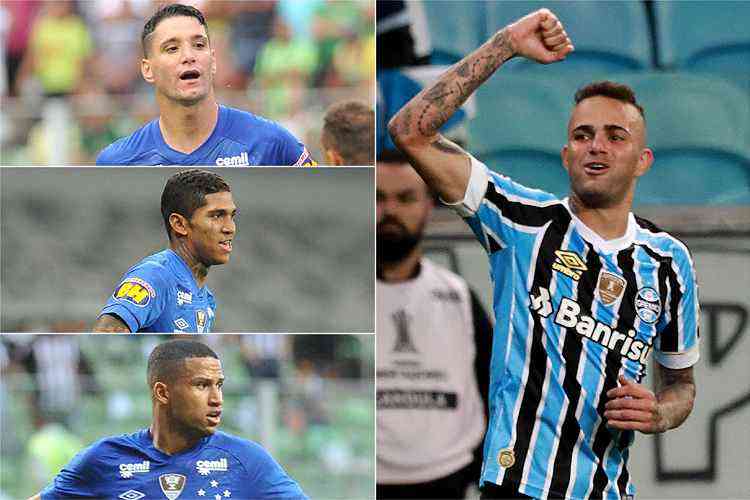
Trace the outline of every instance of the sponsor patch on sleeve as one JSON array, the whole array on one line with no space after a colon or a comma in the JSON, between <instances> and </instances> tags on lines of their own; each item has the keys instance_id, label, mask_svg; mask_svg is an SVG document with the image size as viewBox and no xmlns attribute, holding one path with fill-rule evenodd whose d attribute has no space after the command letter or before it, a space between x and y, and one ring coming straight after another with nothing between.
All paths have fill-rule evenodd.
<instances>
[{"instance_id":1,"label":"sponsor patch on sleeve","mask_svg":"<svg viewBox=\"0 0 750 500\"><path fill-rule=\"evenodd\" d=\"M146 281L137 277L129 277L122 282L117 288L113 294L113 298L120 301L124 300L130 302L135 305L141 307L147 306L152 298L156 296L154 288Z\"/></svg>"},{"instance_id":2,"label":"sponsor patch on sleeve","mask_svg":"<svg viewBox=\"0 0 750 500\"><path fill-rule=\"evenodd\" d=\"M309 167L317 166L317 162L314 161L311 156L306 147L304 147L302 153L294 165L294 166L298 166Z\"/></svg>"}]
</instances>

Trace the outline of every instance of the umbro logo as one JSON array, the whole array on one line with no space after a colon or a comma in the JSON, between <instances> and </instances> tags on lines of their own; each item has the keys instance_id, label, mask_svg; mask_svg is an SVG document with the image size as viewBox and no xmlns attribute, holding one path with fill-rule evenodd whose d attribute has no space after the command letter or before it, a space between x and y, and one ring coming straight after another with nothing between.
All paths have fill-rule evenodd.
<instances>
[{"instance_id":1,"label":"umbro logo","mask_svg":"<svg viewBox=\"0 0 750 500\"><path fill-rule=\"evenodd\" d=\"M574 252L561 250L556 250L555 253L556 257L557 257L552 266L553 270L560 272L576 281L580 279L582 272L588 270L586 265L578 254Z\"/></svg>"},{"instance_id":2,"label":"umbro logo","mask_svg":"<svg viewBox=\"0 0 750 500\"><path fill-rule=\"evenodd\" d=\"M227 157L220 157L216 159L216 166L250 166L249 157L248 152L242 152L240 155Z\"/></svg>"},{"instance_id":3,"label":"umbro logo","mask_svg":"<svg viewBox=\"0 0 750 500\"><path fill-rule=\"evenodd\" d=\"M125 500L138 500L146 496L145 494L136 490L131 489L119 495L118 494L118 498Z\"/></svg>"},{"instance_id":4,"label":"umbro logo","mask_svg":"<svg viewBox=\"0 0 750 500\"><path fill-rule=\"evenodd\" d=\"M150 472L150 462L147 460L139 463L125 463L119 464L119 470L121 478L132 478L134 473L146 473Z\"/></svg>"}]
</instances>

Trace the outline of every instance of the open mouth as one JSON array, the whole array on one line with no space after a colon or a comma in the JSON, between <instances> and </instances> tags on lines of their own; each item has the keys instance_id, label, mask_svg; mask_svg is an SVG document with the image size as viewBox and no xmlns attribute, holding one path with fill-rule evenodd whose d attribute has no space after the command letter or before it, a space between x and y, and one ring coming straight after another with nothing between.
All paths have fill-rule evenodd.
<instances>
[{"instance_id":1,"label":"open mouth","mask_svg":"<svg viewBox=\"0 0 750 500\"><path fill-rule=\"evenodd\" d=\"M216 425L220 422L221 416L221 411L214 411L216 412L211 412L207 414L208 421Z\"/></svg>"},{"instance_id":2,"label":"open mouth","mask_svg":"<svg viewBox=\"0 0 750 500\"><path fill-rule=\"evenodd\" d=\"M584 165L584 169L587 173L595 175L602 173L609 169L609 165L599 162L591 162Z\"/></svg>"},{"instance_id":3,"label":"open mouth","mask_svg":"<svg viewBox=\"0 0 750 500\"><path fill-rule=\"evenodd\" d=\"M200 78L201 73L197 70L188 70L180 74L179 78L184 81L193 80Z\"/></svg>"},{"instance_id":4,"label":"open mouth","mask_svg":"<svg viewBox=\"0 0 750 500\"><path fill-rule=\"evenodd\" d=\"M219 242L219 246L225 251L227 252L231 252L232 250L232 240L224 240L226 241Z\"/></svg>"}]
</instances>

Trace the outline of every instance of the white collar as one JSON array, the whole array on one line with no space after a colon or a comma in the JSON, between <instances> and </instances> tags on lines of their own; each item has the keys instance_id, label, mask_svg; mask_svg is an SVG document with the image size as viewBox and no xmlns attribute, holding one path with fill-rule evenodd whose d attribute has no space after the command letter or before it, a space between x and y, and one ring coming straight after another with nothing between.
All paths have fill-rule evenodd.
<instances>
[{"instance_id":1,"label":"white collar","mask_svg":"<svg viewBox=\"0 0 750 500\"><path fill-rule=\"evenodd\" d=\"M618 238L606 240L583 223L572 211L569 204L569 198L565 197L562 201L572 218L577 230L585 240L592 244L597 253L602 253L609 254L618 252L630 246L635 239L636 231L636 223L634 215L630 211L628 214L628 221L626 231L624 235Z\"/></svg>"}]
</instances>

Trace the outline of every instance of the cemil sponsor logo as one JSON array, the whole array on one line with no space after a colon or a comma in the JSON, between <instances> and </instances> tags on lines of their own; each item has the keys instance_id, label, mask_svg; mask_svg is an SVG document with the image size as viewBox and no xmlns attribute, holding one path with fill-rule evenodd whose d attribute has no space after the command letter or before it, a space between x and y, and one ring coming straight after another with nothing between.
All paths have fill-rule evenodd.
<instances>
[{"instance_id":1,"label":"cemil sponsor logo","mask_svg":"<svg viewBox=\"0 0 750 500\"><path fill-rule=\"evenodd\" d=\"M119 464L119 470L121 478L132 478L134 473L146 473L150 472L150 462L147 460L139 463L125 463Z\"/></svg>"},{"instance_id":2,"label":"cemil sponsor logo","mask_svg":"<svg viewBox=\"0 0 750 500\"><path fill-rule=\"evenodd\" d=\"M248 152L242 152L240 155L227 157L220 157L216 159L216 166L250 166L249 157Z\"/></svg>"},{"instance_id":3,"label":"cemil sponsor logo","mask_svg":"<svg viewBox=\"0 0 750 500\"><path fill-rule=\"evenodd\" d=\"M129 277L121 283L113 294L113 298L117 300L125 300L132 303L137 306L141 307L145 307L156 294L152 286L146 281L136 277Z\"/></svg>"},{"instance_id":4,"label":"cemil sponsor logo","mask_svg":"<svg viewBox=\"0 0 750 500\"><path fill-rule=\"evenodd\" d=\"M574 252L561 250L555 251L556 258L557 257L552 266L553 270L557 271L577 281L580 279L582 272L587 270L587 267L578 254Z\"/></svg>"},{"instance_id":5,"label":"cemil sponsor logo","mask_svg":"<svg viewBox=\"0 0 750 500\"><path fill-rule=\"evenodd\" d=\"M184 291L179 289L177 291L177 304L178 306L182 306L184 304L192 304L192 293L188 291Z\"/></svg>"},{"instance_id":6,"label":"cemil sponsor logo","mask_svg":"<svg viewBox=\"0 0 750 500\"><path fill-rule=\"evenodd\" d=\"M196 468L199 474L203 475L207 475L211 472L224 472L228 471L228 463L226 458L221 458L217 460L200 460L196 462Z\"/></svg>"}]
</instances>

